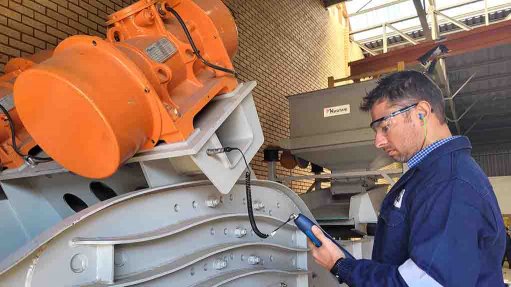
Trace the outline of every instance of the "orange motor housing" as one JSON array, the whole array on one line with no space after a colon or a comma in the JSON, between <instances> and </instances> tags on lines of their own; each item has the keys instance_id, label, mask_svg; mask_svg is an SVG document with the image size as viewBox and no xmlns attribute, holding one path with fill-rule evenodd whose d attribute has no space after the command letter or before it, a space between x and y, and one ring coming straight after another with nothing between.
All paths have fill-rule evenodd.
<instances>
[{"instance_id":1,"label":"orange motor housing","mask_svg":"<svg viewBox=\"0 0 511 287\"><path fill-rule=\"evenodd\" d=\"M120 165L140 150L153 148L161 140L169 143L183 141L193 133L193 118L214 96L234 90L238 82L231 73L209 67L198 57L177 18L168 11L173 9L182 18L200 54L209 63L231 70L233 69L231 60L237 50L237 29L229 11L220 0L186 0L157 2L142 0L109 16L106 39L89 36L73 36L60 43L49 58L28 68L15 76L14 87L15 112L21 121L16 123L16 130L26 130L30 138L52 158L70 171L89 178L103 178L112 175ZM7 160L0 151L0 158L5 166Z\"/></svg>"}]
</instances>

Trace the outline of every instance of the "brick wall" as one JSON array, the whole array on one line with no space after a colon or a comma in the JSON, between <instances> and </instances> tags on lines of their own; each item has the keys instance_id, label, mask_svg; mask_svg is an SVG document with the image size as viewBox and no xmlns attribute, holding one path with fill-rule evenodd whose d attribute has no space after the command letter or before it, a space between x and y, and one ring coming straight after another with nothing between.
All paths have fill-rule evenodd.
<instances>
[{"instance_id":1,"label":"brick wall","mask_svg":"<svg viewBox=\"0 0 511 287\"><path fill-rule=\"evenodd\" d=\"M342 16L337 9L325 9L321 0L284 1L268 0L224 0L225 4L230 8L236 20L239 34L239 49L234 61L235 67L240 74L243 81L256 80L258 84L253 93L265 138L265 146L278 143L280 139L289 137L289 108L286 96L326 88L328 75L339 79L347 74L348 45L346 24L339 21ZM261 150L252 162L252 167L259 178L266 178L267 171ZM293 182L292 187L297 193L306 190L312 182L309 181ZM290 171L278 166L278 175L291 175ZM292 175L307 174L308 170L295 169Z\"/></svg>"},{"instance_id":2,"label":"brick wall","mask_svg":"<svg viewBox=\"0 0 511 287\"><path fill-rule=\"evenodd\" d=\"M325 9L321 0L286 1L268 0L223 0L235 16L239 33L239 50L235 60L235 66L244 81L254 80L258 82L254 95L265 137L265 146L278 143L280 139L289 137L289 116L286 96L319 89L327 88L327 76L341 77L346 75L348 58L347 47L347 30L338 9ZM104 23L107 15L129 4L131 0L0 0L0 72L10 58L31 54L40 50L52 48L68 36L75 34L90 34L104 37L105 29ZM253 168L259 178L265 178L267 173L261 150L252 162ZM298 191L306 189L311 182L295 182L292 187ZM290 175L291 171L278 167L278 175ZM296 169L292 174L304 174L308 171Z\"/></svg>"},{"instance_id":3,"label":"brick wall","mask_svg":"<svg viewBox=\"0 0 511 287\"><path fill-rule=\"evenodd\" d=\"M53 48L57 43L71 35L80 34L86 34L104 37L106 29L104 25L107 15L130 4L131 0L0 0L0 71L2 71L5 64L10 58L28 55L38 51Z\"/></svg>"}]
</instances>

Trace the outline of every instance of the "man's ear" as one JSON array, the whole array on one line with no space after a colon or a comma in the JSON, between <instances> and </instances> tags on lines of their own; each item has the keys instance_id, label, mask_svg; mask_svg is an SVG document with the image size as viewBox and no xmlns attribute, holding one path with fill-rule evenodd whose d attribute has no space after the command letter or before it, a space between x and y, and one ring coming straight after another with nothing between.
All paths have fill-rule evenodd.
<instances>
[{"instance_id":1,"label":"man's ear","mask_svg":"<svg viewBox=\"0 0 511 287\"><path fill-rule=\"evenodd\" d=\"M418 116L420 120L427 120L431 114L432 113L432 109L430 104L426 101L421 101L417 104L416 108L417 112L417 116Z\"/></svg>"}]
</instances>

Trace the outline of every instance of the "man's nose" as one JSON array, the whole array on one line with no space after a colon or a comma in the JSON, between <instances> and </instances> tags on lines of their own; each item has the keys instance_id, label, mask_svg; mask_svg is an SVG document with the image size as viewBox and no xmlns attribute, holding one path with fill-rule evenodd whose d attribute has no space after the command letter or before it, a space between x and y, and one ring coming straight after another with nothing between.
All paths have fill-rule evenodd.
<instances>
[{"instance_id":1,"label":"man's nose","mask_svg":"<svg viewBox=\"0 0 511 287\"><path fill-rule=\"evenodd\" d=\"M375 144L376 148L381 148L385 147L388 143L386 136L383 135L383 132L379 131L377 132L376 132L374 144Z\"/></svg>"}]
</instances>

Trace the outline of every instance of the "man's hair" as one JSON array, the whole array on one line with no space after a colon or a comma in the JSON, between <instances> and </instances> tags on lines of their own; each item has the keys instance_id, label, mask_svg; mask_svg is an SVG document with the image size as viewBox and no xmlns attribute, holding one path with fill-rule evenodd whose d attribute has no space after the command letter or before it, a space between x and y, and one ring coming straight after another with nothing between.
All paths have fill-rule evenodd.
<instances>
[{"instance_id":1,"label":"man's hair","mask_svg":"<svg viewBox=\"0 0 511 287\"><path fill-rule=\"evenodd\" d=\"M382 100L386 100L391 104L397 104L402 103L412 104L421 101L426 101L431 105L432 111L437 117L441 123L445 123L445 114L444 101L441 89L427 76L417 71L404 71L394 73L379 80L377 86L364 97L360 107L361 111L370 111L375 104Z\"/></svg>"}]
</instances>

